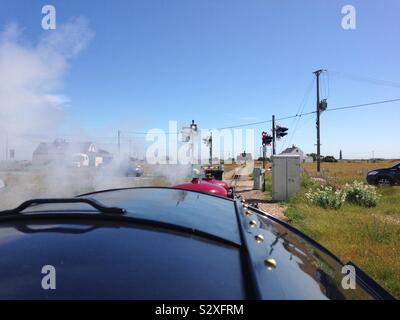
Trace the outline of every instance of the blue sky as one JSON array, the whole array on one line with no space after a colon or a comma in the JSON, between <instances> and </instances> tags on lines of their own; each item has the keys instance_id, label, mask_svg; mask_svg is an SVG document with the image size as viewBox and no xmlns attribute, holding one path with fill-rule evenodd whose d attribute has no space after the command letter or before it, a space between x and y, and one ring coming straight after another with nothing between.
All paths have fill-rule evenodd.
<instances>
[{"instance_id":1,"label":"blue sky","mask_svg":"<svg viewBox=\"0 0 400 320\"><path fill-rule=\"evenodd\" d=\"M78 16L85 16L94 35L87 48L70 61L59 91L68 98L69 102L65 109L73 128L99 138L115 135L118 129L129 131L145 131L151 128L167 128L169 120L177 120L180 125L188 124L193 118L202 128L212 128L270 119L272 114L281 117L296 114L313 77L313 71L321 67L330 71L322 80L321 95L327 97L330 108L389 99L400 98L400 87L377 85L367 81L353 81L347 75L386 80L400 83L400 18L400 2L396 0L372 1L303 0L299 1L237 0L157 0L42 1L0 0L0 29L9 23L17 23L23 30L24 41L34 43L46 32L41 27L41 7L46 4L53 4L57 11L57 24L63 24ZM341 148L344 156L349 158L370 157L373 149L377 157L400 158L399 144L400 106L400 102L359 109L325 113L322 117L322 154L338 155ZM307 152L315 152L315 116L307 116L298 121L288 120L279 123L289 127L289 137L278 144L278 150L293 142ZM341 8L348 3L355 6L357 14L357 30L345 30L341 28ZM314 85L303 112L315 110L315 90ZM262 130L270 129L270 124L255 126L257 139Z\"/></svg>"}]
</instances>

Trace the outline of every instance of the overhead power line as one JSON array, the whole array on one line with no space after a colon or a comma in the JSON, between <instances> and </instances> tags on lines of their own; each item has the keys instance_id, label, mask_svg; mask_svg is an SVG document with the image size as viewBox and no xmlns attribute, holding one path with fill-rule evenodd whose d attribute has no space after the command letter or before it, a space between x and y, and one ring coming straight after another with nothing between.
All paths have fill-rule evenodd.
<instances>
[{"instance_id":1,"label":"overhead power line","mask_svg":"<svg viewBox=\"0 0 400 320\"><path fill-rule=\"evenodd\" d=\"M399 102L400 98L384 100L367 103L345 106L333 108L328 108L325 112L329 112L349 109L365 107L378 105L390 103ZM271 123L272 119L260 121L223 127L215 128L219 130L226 129L231 129L258 125L262 124ZM309 112L301 113L289 116L281 117L276 119L276 121L282 121L301 117L311 115L316 113L316 111L311 111ZM55 137L47 134L24 134L18 135L24 138L41 139L51 139ZM96 136L86 135L87 139L101 140L106 139L117 139L117 136ZM134 135L139 135L158 134L156 133L143 132L133 131L122 131L121 129L121 133L126 133ZM63 135L57 134L56 137L80 137L80 135L76 134ZM179 132L165 132L165 134L179 134ZM121 136L121 139L126 139L126 137Z\"/></svg>"},{"instance_id":2,"label":"overhead power line","mask_svg":"<svg viewBox=\"0 0 400 320\"><path fill-rule=\"evenodd\" d=\"M339 110L356 108L368 106L383 104L387 103L391 103L400 101L400 97L396 99L386 100L374 102L362 104L347 106L340 107L334 108L330 108L325 111L326 112L331 111L335 111Z\"/></svg>"},{"instance_id":3,"label":"overhead power line","mask_svg":"<svg viewBox=\"0 0 400 320\"><path fill-rule=\"evenodd\" d=\"M310 82L305 93L298 110L297 110L296 114L302 114L308 102L311 91L313 87L315 81L313 76ZM291 123L290 128L294 128L291 130L290 138L286 137L283 144L282 149L286 149L286 147L290 145L296 131L301 118L302 117L298 117L293 119L292 124Z\"/></svg>"},{"instance_id":4,"label":"overhead power line","mask_svg":"<svg viewBox=\"0 0 400 320\"><path fill-rule=\"evenodd\" d=\"M346 109L358 108L363 107L382 104L389 103L397 102L400 101L400 97L395 99L385 100L368 103L353 105L338 107L334 108L330 108L325 111L324 112L341 110ZM217 128L221 130L224 129L228 129L244 127L262 124L268 123L272 122L271 118L270 120L266 120L262 121L243 124L236 125L232 126ZM311 111L309 112L278 118L275 120L280 121L281 121L309 115L314 114L317 112L315 111Z\"/></svg>"},{"instance_id":5,"label":"overhead power line","mask_svg":"<svg viewBox=\"0 0 400 320\"><path fill-rule=\"evenodd\" d=\"M391 81L380 79L375 79L375 78L360 76L331 70L329 71L331 75L349 79L349 80L363 82L378 85L390 87L400 88L400 84L399 82Z\"/></svg>"}]
</instances>

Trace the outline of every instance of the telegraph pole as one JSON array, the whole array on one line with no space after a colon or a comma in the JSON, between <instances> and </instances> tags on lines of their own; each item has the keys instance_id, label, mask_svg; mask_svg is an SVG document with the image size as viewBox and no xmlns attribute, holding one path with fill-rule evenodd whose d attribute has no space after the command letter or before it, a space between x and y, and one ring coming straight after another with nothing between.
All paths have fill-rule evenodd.
<instances>
[{"instance_id":1,"label":"telegraph pole","mask_svg":"<svg viewBox=\"0 0 400 320\"><path fill-rule=\"evenodd\" d=\"M121 132L122 131L118 130L118 154L120 157L121 151L121 147L120 142Z\"/></svg>"},{"instance_id":2,"label":"telegraph pole","mask_svg":"<svg viewBox=\"0 0 400 320\"><path fill-rule=\"evenodd\" d=\"M275 122L275 115L272 115L272 154L275 155L276 153L276 139Z\"/></svg>"},{"instance_id":3,"label":"telegraph pole","mask_svg":"<svg viewBox=\"0 0 400 320\"><path fill-rule=\"evenodd\" d=\"M319 84L319 80L320 74L324 71L321 69L314 72L316 76L316 94L317 92L316 109L317 119L316 119L317 139L317 172L320 172L320 101Z\"/></svg>"}]
</instances>

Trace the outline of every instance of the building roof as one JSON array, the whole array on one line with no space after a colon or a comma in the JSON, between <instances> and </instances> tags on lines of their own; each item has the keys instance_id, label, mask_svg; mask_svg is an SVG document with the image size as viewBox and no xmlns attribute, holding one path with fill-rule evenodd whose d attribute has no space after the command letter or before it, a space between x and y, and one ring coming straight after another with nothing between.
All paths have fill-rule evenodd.
<instances>
[{"instance_id":1,"label":"building roof","mask_svg":"<svg viewBox=\"0 0 400 320\"><path fill-rule=\"evenodd\" d=\"M43 154L61 154L84 153L88 153L90 146L94 143L90 142L67 142L62 139L57 139L51 143L45 142L41 142L38 146L33 153L34 155Z\"/></svg>"},{"instance_id":2,"label":"building roof","mask_svg":"<svg viewBox=\"0 0 400 320\"><path fill-rule=\"evenodd\" d=\"M280 153L283 154L287 154L296 152L298 153L303 152L300 148L294 145L292 145L292 147L287 148Z\"/></svg>"}]
</instances>

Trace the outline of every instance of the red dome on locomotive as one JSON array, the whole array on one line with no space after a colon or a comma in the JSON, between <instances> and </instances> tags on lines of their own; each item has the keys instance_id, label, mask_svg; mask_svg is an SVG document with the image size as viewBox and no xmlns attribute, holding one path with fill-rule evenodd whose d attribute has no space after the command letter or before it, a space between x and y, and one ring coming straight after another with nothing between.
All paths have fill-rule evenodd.
<instances>
[{"instance_id":1,"label":"red dome on locomotive","mask_svg":"<svg viewBox=\"0 0 400 320\"><path fill-rule=\"evenodd\" d=\"M230 188L228 184L228 183L222 180L218 180L214 178L216 177L210 176L208 177L202 178L203 181L216 185L217 185L224 188L228 193Z\"/></svg>"},{"instance_id":2,"label":"red dome on locomotive","mask_svg":"<svg viewBox=\"0 0 400 320\"><path fill-rule=\"evenodd\" d=\"M213 184L203 180L201 180L197 178L193 178L191 182L179 184L175 186L175 188L187 190L191 191L195 191L213 194L219 196L228 197L228 191L223 187L217 184Z\"/></svg>"}]
</instances>

